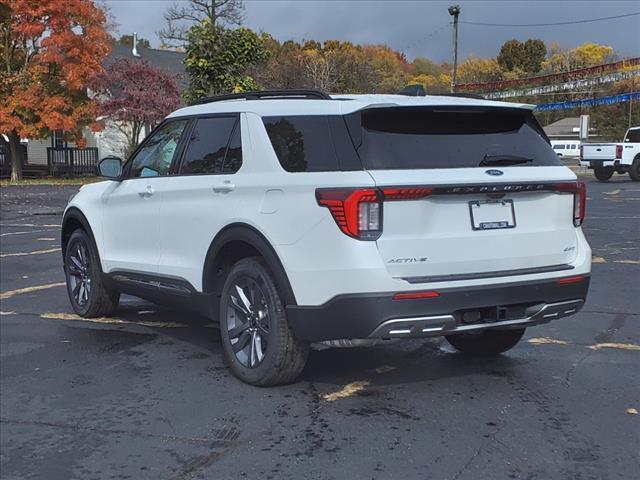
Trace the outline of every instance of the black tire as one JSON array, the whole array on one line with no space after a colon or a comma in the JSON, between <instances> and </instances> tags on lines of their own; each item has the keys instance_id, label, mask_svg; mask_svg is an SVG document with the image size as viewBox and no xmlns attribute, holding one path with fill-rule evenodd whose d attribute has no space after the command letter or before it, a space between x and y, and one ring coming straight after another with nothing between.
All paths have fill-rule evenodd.
<instances>
[{"instance_id":1,"label":"black tire","mask_svg":"<svg viewBox=\"0 0 640 480\"><path fill-rule=\"evenodd\" d=\"M515 346L523 336L525 329L494 330L487 330L477 333L465 333L454 335L446 336L447 341L461 353L478 356L489 356L501 354Z\"/></svg>"},{"instance_id":2,"label":"black tire","mask_svg":"<svg viewBox=\"0 0 640 480\"><path fill-rule=\"evenodd\" d=\"M290 383L296 380L305 366L309 350L308 344L295 338L288 324L282 298L273 276L265 262L259 257L244 258L233 265L223 286L220 303L220 329L225 360L233 374L244 382L258 386L270 386Z\"/></svg>"},{"instance_id":3,"label":"black tire","mask_svg":"<svg viewBox=\"0 0 640 480\"><path fill-rule=\"evenodd\" d=\"M74 311L80 316L88 318L111 315L117 308L120 294L106 288L103 282L99 256L97 251L92 241L85 231L81 229L76 229L68 240L64 256L64 268L69 298Z\"/></svg>"},{"instance_id":4,"label":"black tire","mask_svg":"<svg viewBox=\"0 0 640 480\"><path fill-rule=\"evenodd\" d=\"M633 181L640 181L640 156L637 156L634 160L628 172L630 177Z\"/></svg>"},{"instance_id":5,"label":"black tire","mask_svg":"<svg viewBox=\"0 0 640 480\"><path fill-rule=\"evenodd\" d=\"M612 167L595 167L594 170L594 174L597 179L602 182L607 181L611 178L614 172L614 168Z\"/></svg>"}]
</instances>

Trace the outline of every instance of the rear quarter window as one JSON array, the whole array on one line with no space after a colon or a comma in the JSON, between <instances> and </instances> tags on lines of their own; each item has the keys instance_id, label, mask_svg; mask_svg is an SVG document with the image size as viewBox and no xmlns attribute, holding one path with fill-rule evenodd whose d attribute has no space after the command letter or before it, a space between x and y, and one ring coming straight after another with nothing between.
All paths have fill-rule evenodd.
<instances>
[{"instance_id":1,"label":"rear quarter window","mask_svg":"<svg viewBox=\"0 0 640 480\"><path fill-rule=\"evenodd\" d=\"M305 116L276 116L262 117L268 135L277 157L283 169L289 172L314 172L362 169L362 165L351 141L343 117L338 115L309 115Z\"/></svg>"}]
</instances>

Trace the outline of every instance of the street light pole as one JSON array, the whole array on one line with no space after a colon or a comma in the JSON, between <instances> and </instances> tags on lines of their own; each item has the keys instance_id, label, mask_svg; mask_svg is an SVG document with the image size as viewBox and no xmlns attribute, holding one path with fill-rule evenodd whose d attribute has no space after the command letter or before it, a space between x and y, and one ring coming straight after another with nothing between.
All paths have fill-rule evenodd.
<instances>
[{"instance_id":1,"label":"street light pole","mask_svg":"<svg viewBox=\"0 0 640 480\"><path fill-rule=\"evenodd\" d=\"M461 9L459 5L453 5L448 8L449 13L453 18L452 46L452 51L453 63L452 67L451 88L450 87L451 93L455 92L456 79L457 73L457 48L458 26L458 19Z\"/></svg>"}]
</instances>

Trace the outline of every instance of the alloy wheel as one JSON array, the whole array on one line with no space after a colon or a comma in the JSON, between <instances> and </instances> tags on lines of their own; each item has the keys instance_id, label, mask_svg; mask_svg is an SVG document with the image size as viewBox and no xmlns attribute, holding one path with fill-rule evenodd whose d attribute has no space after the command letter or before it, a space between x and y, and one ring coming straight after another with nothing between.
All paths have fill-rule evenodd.
<instances>
[{"instance_id":1,"label":"alloy wheel","mask_svg":"<svg viewBox=\"0 0 640 480\"><path fill-rule=\"evenodd\" d=\"M90 260L88 250L84 243L79 241L70 246L71 250L67 257L66 269L69 277L69 281L72 295L76 303L80 306L86 305L90 298L91 292Z\"/></svg>"},{"instance_id":2,"label":"alloy wheel","mask_svg":"<svg viewBox=\"0 0 640 480\"><path fill-rule=\"evenodd\" d=\"M227 326L228 335L232 349L238 361L247 368L254 368L260 365L265 357L269 342L270 328L269 314L266 295L256 280L245 276L237 279L228 291Z\"/></svg>"}]
</instances>

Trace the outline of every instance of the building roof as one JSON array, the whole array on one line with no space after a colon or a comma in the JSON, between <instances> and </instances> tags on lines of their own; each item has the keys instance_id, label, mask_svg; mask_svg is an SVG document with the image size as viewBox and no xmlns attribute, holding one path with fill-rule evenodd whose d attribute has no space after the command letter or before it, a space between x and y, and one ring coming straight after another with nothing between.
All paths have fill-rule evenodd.
<instances>
[{"instance_id":1,"label":"building roof","mask_svg":"<svg viewBox=\"0 0 640 480\"><path fill-rule=\"evenodd\" d=\"M249 112L262 116L331 114L344 115L369 107L400 106L478 106L533 109L533 105L494 101L461 97L435 96L412 97L400 95L344 95L332 95L332 100L298 99L275 99L249 100L241 99L217 101L183 108L171 114L170 117L216 113Z\"/></svg>"},{"instance_id":2,"label":"building roof","mask_svg":"<svg viewBox=\"0 0 640 480\"><path fill-rule=\"evenodd\" d=\"M188 80L185 70L184 61L186 55L184 52L180 52L139 47L137 49L139 56L134 56L132 50L132 46L119 44L112 44L112 51L103 63L106 67L118 59L141 60L146 60L156 68L165 70L176 75L176 79L181 90L186 87Z\"/></svg>"},{"instance_id":3,"label":"building roof","mask_svg":"<svg viewBox=\"0 0 640 480\"><path fill-rule=\"evenodd\" d=\"M556 136L578 136L579 132L580 124L580 117L566 117L559 120L548 125L542 128L549 137Z\"/></svg>"}]
</instances>

